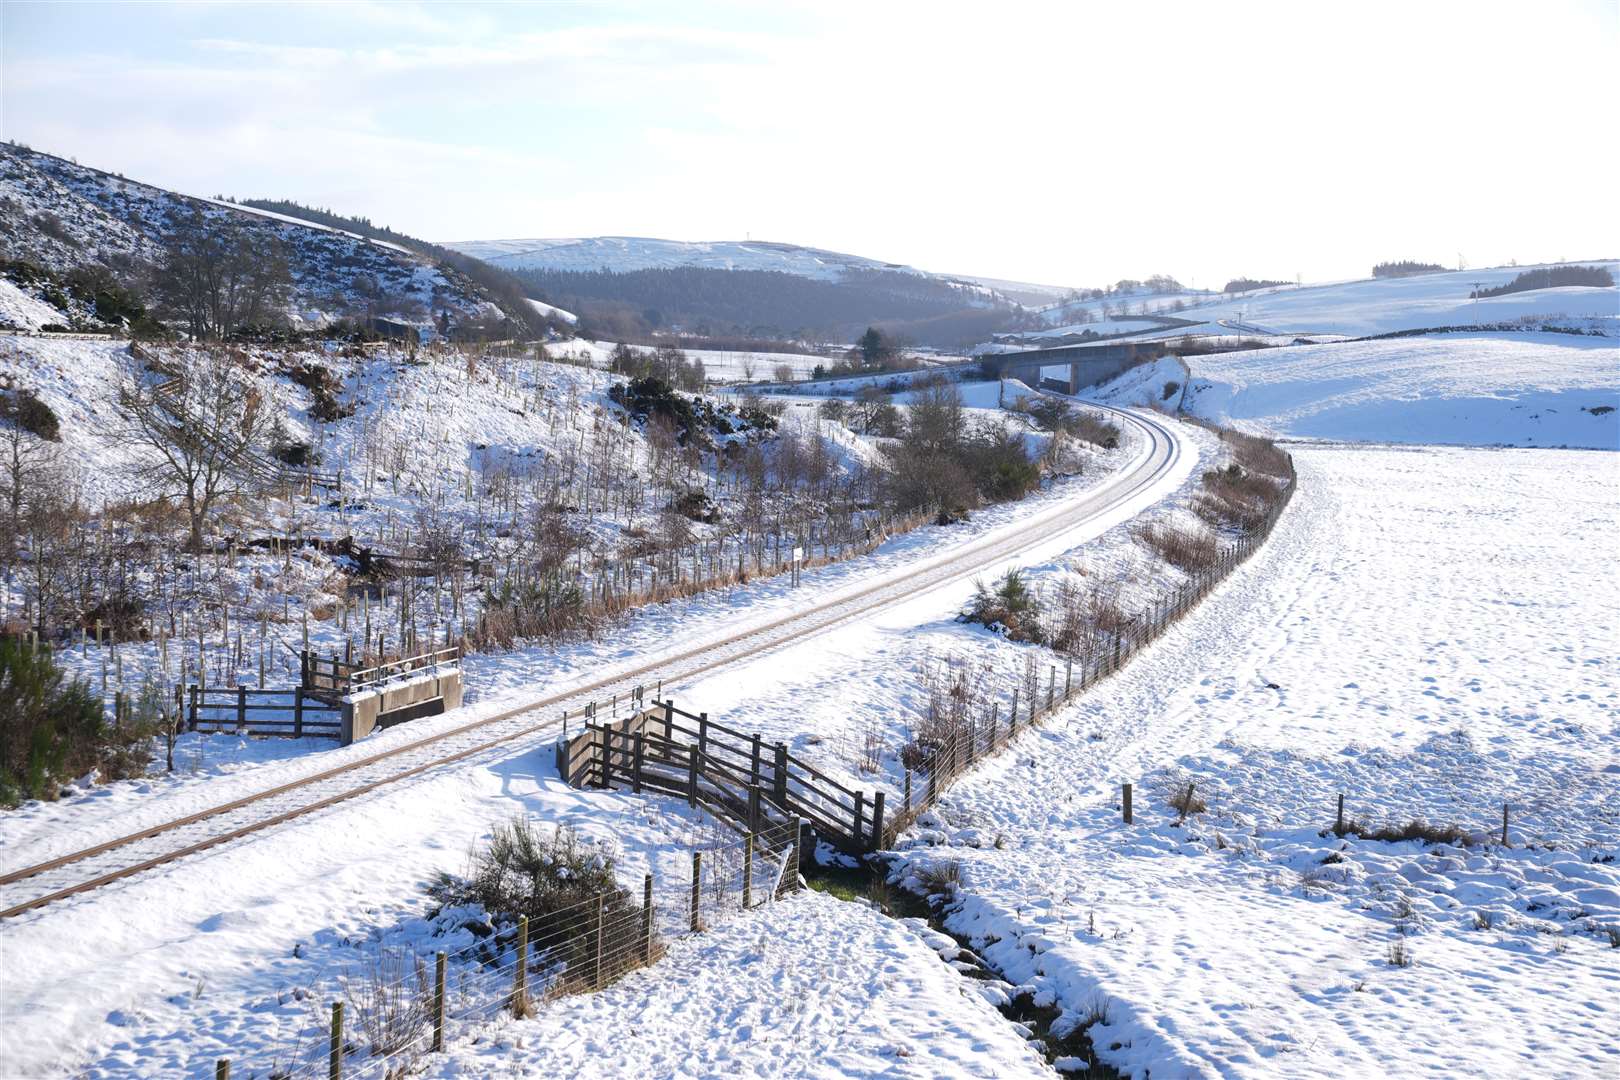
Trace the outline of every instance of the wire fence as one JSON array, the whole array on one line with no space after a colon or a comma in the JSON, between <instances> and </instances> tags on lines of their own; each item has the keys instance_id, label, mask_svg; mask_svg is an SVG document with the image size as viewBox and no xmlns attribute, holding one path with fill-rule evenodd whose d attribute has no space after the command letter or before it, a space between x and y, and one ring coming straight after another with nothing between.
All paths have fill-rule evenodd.
<instances>
[{"instance_id":1,"label":"wire fence","mask_svg":"<svg viewBox=\"0 0 1620 1080\"><path fill-rule=\"evenodd\" d=\"M361 960L321 972L290 994L309 1006L303 1020L236 1062L237 1076L279 1080L400 1077L419 1070L424 1059L500 1015L528 1018L563 996L599 991L663 956L669 942L722 924L798 888L799 828L797 822L747 835L737 842L692 849L690 875L682 879L645 874L640 891L620 888L504 923L469 945L450 951L418 951L409 947L380 947ZM223 1058L215 1062L215 1075L229 1077L234 1063Z\"/></svg>"}]
</instances>

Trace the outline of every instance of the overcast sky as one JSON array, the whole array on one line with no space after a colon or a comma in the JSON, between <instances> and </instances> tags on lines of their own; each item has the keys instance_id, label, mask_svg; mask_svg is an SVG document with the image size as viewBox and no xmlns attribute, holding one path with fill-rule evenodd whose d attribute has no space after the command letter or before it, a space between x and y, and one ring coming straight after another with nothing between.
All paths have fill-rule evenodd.
<instances>
[{"instance_id":1,"label":"overcast sky","mask_svg":"<svg viewBox=\"0 0 1620 1080\"><path fill-rule=\"evenodd\" d=\"M283 197L329 207L434 240L602 235L791 241L950 271L1081 286L1163 272L1217 286L1232 274L1322 280L1365 275L1373 261L1406 257L1471 265L1619 255L1615 72L1620 70L1620 3L1198 3L804 3L285 4L0 2L0 136L192 194Z\"/></svg>"}]
</instances>

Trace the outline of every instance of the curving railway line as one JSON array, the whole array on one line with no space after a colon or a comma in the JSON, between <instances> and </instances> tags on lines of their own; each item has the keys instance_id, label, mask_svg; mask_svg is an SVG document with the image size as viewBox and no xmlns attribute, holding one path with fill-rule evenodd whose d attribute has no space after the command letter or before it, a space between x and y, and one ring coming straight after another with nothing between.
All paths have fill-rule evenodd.
<instances>
[{"instance_id":1,"label":"curving railway line","mask_svg":"<svg viewBox=\"0 0 1620 1080\"><path fill-rule=\"evenodd\" d=\"M1163 420L1153 415L1106 408L1145 435L1144 447L1129 464L1100 488L992 534L923 560L877 582L858 582L774 621L710 639L679 653L617 670L613 675L327 769L66 854L0 872L0 920L12 918L276 826L422 774L459 763L561 727L559 713L610 695L627 695L634 686L660 678L667 688L703 673L744 661L942 585L974 574L1111 511L1151 488L1176 466L1184 448Z\"/></svg>"}]
</instances>

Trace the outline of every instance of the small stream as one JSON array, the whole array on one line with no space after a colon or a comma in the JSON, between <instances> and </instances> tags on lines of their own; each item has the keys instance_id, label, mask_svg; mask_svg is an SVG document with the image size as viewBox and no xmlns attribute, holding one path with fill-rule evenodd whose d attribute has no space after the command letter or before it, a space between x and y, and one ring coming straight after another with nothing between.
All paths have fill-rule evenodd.
<instances>
[{"instance_id":1,"label":"small stream","mask_svg":"<svg viewBox=\"0 0 1620 1080\"><path fill-rule=\"evenodd\" d=\"M1055 1005L1037 1005L1031 987L1014 987L976 952L969 941L951 932L943 923L950 901L944 894L928 897L888 882L892 859L874 855L857 867L806 864L801 871L811 888L846 902L868 901L892 919L923 918L932 929L955 940L962 951L949 966L963 977L1009 984L1006 1003L996 1008L1027 1039L1038 1043L1049 1065L1061 1058L1080 1059L1087 1063L1083 1069L1066 1069L1064 1075L1115 1079L1124 1075L1098 1059L1086 1026L1078 1026L1059 1038L1052 1033L1052 1027L1064 1011Z\"/></svg>"}]
</instances>

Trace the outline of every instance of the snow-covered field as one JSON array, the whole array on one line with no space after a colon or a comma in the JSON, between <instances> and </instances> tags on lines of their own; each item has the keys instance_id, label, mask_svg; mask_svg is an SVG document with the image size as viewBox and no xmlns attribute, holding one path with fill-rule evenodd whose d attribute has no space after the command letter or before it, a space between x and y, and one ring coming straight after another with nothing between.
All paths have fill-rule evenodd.
<instances>
[{"instance_id":1,"label":"snow-covered field","mask_svg":"<svg viewBox=\"0 0 1620 1080\"><path fill-rule=\"evenodd\" d=\"M1193 377L1183 406L1193 413L1247 430L1294 437L1438 444L1595 447L1620 450L1620 347L1613 338L1516 332L1481 334L1450 334L1245 351L1188 358Z\"/></svg>"},{"instance_id":2,"label":"snow-covered field","mask_svg":"<svg viewBox=\"0 0 1620 1080\"><path fill-rule=\"evenodd\" d=\"M677 941L660 968L638 972L601 994L565 998L527 1023L498 1022L480 1042L454 1045L443 1059L430 1060L426 1077L719 1077L1051 1077L1043 1058L931 946L940 936L915 920L896 921L865 907L806 891L745 920L736 920L709 934Z\"/></svg>"},{"instance_id":3,"label":"snow-covered field","mask_svg":"<svg viewBox=\"0 0 1620 1080\"><path fill-rule=\"evenodd\" d=\"M982 765L920 829L915 862L960 859L966 888L951 928L982 939L987 959L1079 1010L1100 996L1110 1002L1110 1023L1092 1031L1104 1058L1138 1075L1612 1075L1619 1066L1620 963L1606 931L1620 928L1620 610L1610 547L1619 522L1612 455L1580 452L1314 447L1297 450L1302 489L1272 541L1188 621L1017 751ZM1433 824L1457 823L1480 842L1468 847L1324 837L1342 791L1349 815L1376 827L1420 817ZM1166 799L1195 781L1210 810L1179 827ZM1136 783L1136 825L1119 822L1119 783ZM1511 848L1493 843L1508 802Z\"/></svg>"}]
</instances>

